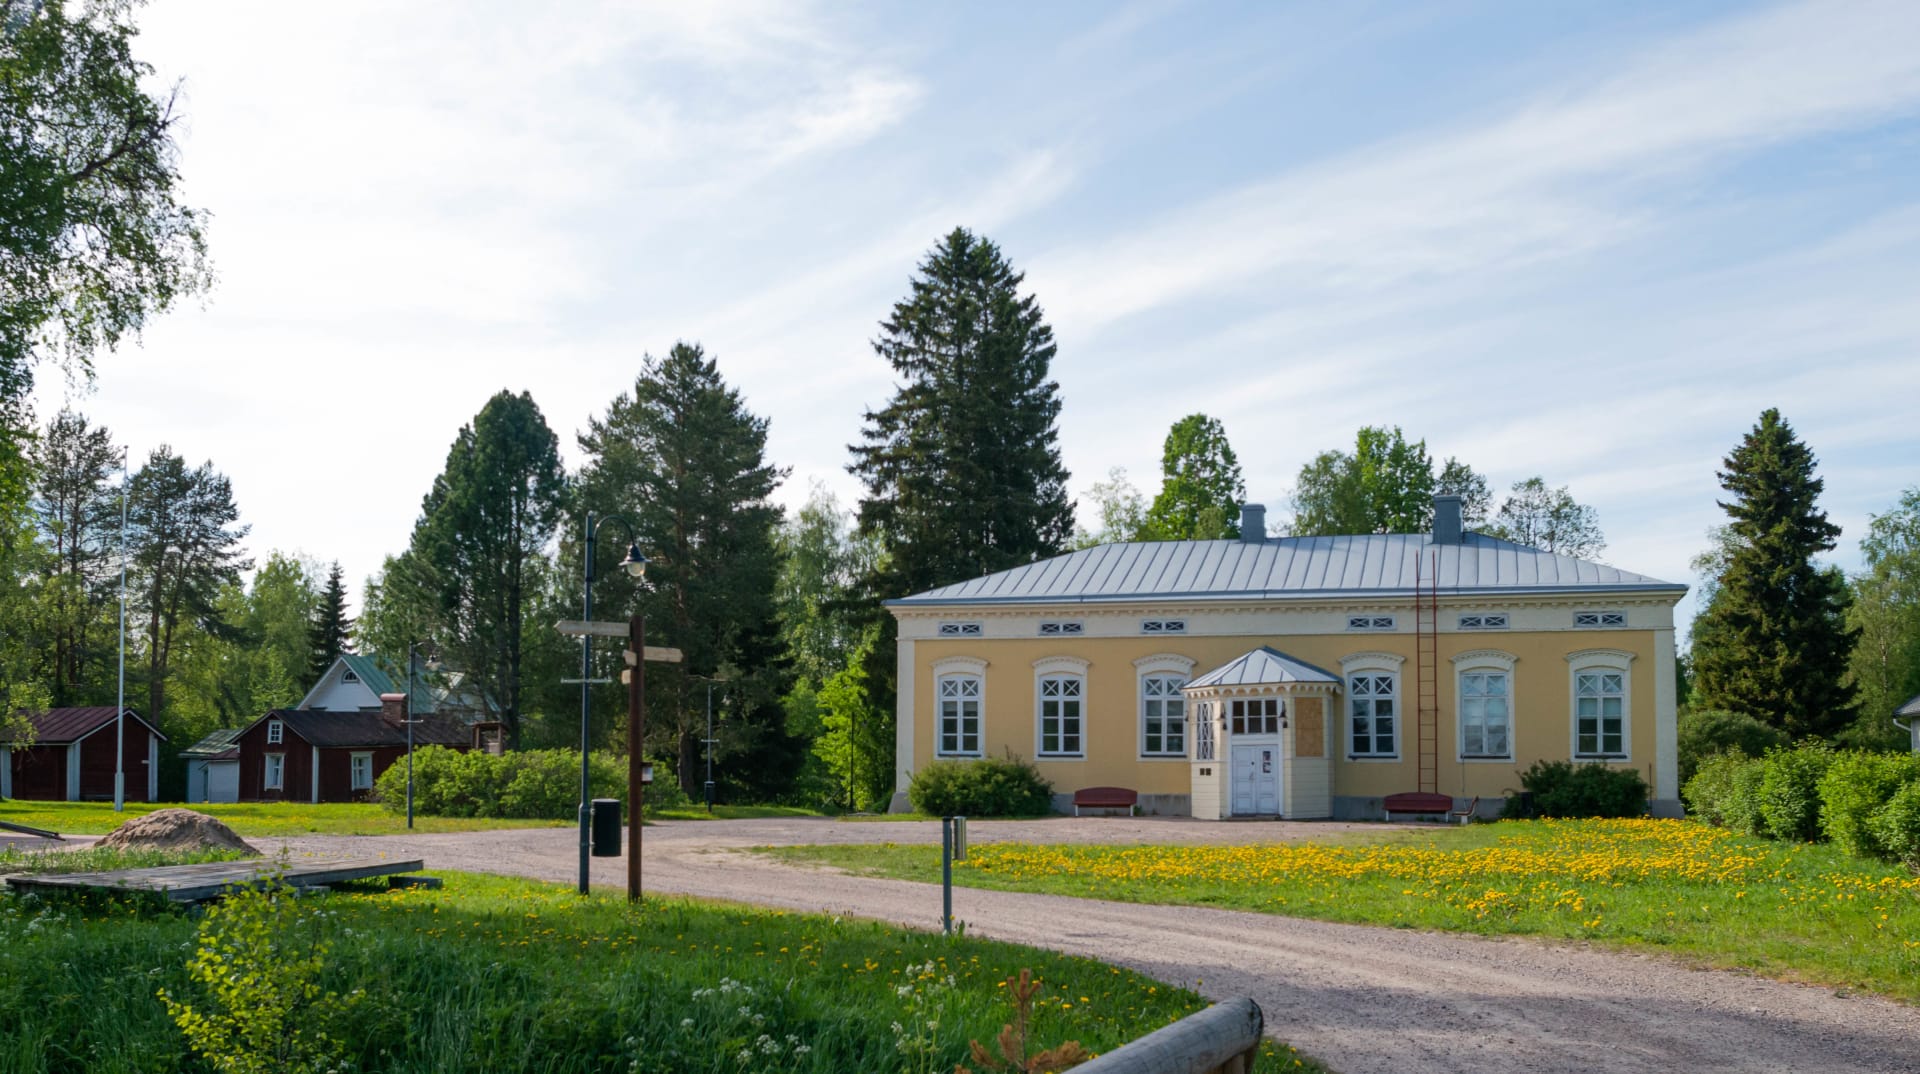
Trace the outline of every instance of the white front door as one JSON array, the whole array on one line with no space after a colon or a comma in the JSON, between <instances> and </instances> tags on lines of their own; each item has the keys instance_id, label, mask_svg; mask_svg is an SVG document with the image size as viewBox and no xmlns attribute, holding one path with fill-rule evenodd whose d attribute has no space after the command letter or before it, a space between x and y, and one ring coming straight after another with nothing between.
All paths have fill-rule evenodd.
<instances>
[{"instance_id":1,"label":"white front door","mask_svg":"<svg viewBox=\"0 0 1920 1074\"><path fill-rule=\"evenodd\" d=\"M1235 744L1232 748L1232 778L1231 791L1232 813L1236 815L1275 815L1279 813L1280 758L1278 744L1261 745Z\"/></svg>"}]
</instances>

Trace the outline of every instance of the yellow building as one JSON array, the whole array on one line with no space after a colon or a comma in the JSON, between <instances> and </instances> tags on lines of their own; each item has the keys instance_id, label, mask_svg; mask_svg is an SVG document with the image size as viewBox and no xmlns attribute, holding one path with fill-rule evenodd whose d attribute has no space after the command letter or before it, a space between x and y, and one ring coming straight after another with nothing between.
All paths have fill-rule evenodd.
<instances>
[{"instance_id":1,"label":"yellow building","mask_svg":"<svg viewBox=\"0 0 1920 1074\"><path fill-rule=\"evenodd\" d=\"M1651 786L1655 813L1678 816L1673 608L1687 587L1461 530L1459 499L1436 496L1435 534L1264 539L1264 509L1247 505L1240 540L1148 542L1099 546L889 602L899 623L896 810L915 771L936 760L1008 756L1031 760L1054 785L1060 808L1082 787L1135 789L1145 812L1202 816L1379 817L1389 793L1435 791L1495 812L1527 766L1547 758L1638 769Z\"/></svg>"}]
</instances>

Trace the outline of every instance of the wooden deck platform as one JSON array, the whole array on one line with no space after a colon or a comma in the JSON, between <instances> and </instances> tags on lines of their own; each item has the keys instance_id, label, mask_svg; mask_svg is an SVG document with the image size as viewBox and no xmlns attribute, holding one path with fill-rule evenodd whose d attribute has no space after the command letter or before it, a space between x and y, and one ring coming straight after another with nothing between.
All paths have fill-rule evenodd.
<instances>
[{"instance_id":1,"label":"wooden deck platform","mask_svg":"<svg viewBox=\"0 0 1920 1074\"><path fill-rule=\"evenodd\" d=\"M133 869L104 872L14 875L6 878L8 885L23 892L87 889L158 893L175 902L189 903L217 897L230 889L249 885L277 875L286 884L300 888L319 887L334 883L417 872L425 867L421 859L351 859L282 861L271 858Z\"/></svg>"}]
</instances>

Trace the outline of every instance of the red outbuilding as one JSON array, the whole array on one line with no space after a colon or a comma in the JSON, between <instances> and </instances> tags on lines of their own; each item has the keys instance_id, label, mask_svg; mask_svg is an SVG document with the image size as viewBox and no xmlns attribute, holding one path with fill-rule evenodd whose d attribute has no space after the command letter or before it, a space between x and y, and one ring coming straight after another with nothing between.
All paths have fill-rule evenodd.
<instances>
[{"instance_id":1,"label":"red outbuilding","mask_svg":"<svg viewBox=\"0 0 1920 1074\"><path fill-rule=\"evenodd\" d=\"M378 711L273 710L250 725L238 735L240 801L348 802L368 799L376 781L388 766L405 758L407 746L406 701L404 694L383 694ZM473 747L475 732L457 718L416 712L412 735L415 748L436 745L465 751Z\"/></svg>"},{"instance_id":2,"label":"red outbuilding","mask_svg":"<svg viewBox=\"0 0 1920 1074\"><path fill-rule=\"evenodd\" d=\"M120 771L124 777L124 800L136 802L154 802L158 791L159 744L167 738L131 708L125 709L124 726L116 730L116 715L121 711L111 706L53 708L28 714L34 733L29 745L0 742L0 796L32 800L111 800L114 796L116 739L121 743Z\"/></svg>"}]
</instances>

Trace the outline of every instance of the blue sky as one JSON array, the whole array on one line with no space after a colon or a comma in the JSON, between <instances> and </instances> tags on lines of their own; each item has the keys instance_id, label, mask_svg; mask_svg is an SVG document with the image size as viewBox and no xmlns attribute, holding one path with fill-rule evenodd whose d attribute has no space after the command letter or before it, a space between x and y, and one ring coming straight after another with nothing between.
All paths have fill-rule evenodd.
<instances>
[{"instance_id":1,"label":"blue sky","mask_svg":"<svg viewBox=\"0 0 1920 1074\"><path fill-rule=\"evenodd\" d=\"M1615 566L1680 581L1718 516L1714 468L1765 406L1778 406L1820 456L1828 511L1847 531L1835 560L1853 568L1864 523L1920 474L1920 4L971 4L965 5L511 3L218 5L162 0L141 12L141 55L187 88L181 162L191 200L210 209L220 283L207 300L152 324L142 345L102 359L91 395L43 375L43 414L67 397L142 453L159 442L230 473L258 555L277 547L343 563L356 581L401 547L455 431L498 389L531 390L576 463L575 433L631 382L641 355L699 340L772 425L771 455L794 471L782 499L796 505L816 479L852 503L845 448L892 381L868 343L925 250L955 224L988 234L1026 274L1058 333L1063 451L1079 493L1118 465L1151 493L1165 428L1194 410L1224 421L1255 497L1281 516L1300 464L1369 424L1396 424L1503 485L1538 473L1598 509Z\"/></svg>"}]
</instances>

